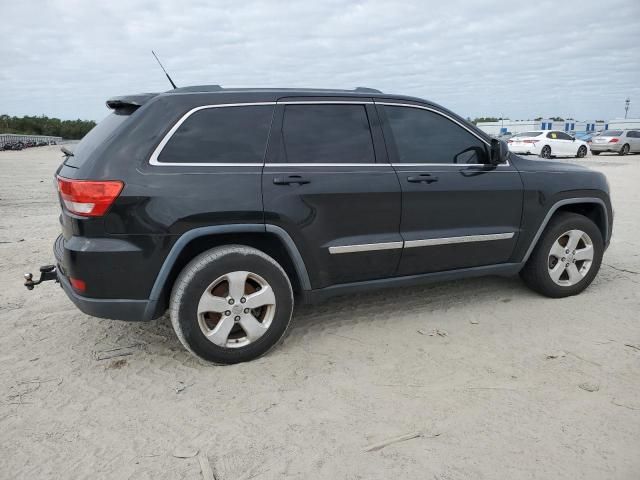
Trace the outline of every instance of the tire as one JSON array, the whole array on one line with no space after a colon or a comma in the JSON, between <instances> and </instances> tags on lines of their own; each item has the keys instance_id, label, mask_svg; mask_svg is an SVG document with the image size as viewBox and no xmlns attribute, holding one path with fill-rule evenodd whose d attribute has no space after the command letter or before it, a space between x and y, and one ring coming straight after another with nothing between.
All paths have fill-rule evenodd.
<instances>
[{"instance_id":1,"label":"tire","mask_svg":"<svg viewBox=\"0 0 640 480\"><path fill-rule=\"evenodd\" d=\"M291 322L294 303L292 287L289 279L282 267L273 259L257 249L239 245L230 245L215 248L198 255L182 270L173 286L170 303L171 322L180 341L190 352L204 360L218 364L233 364L252 360L266 353L284 337ZM257 296L263 289L265 294Z\"/></svg>"},{"instance_id":2,"label":"tire","mask_svg":"<svg viewBox=\"0 0 640 480\"><path fill-rule=\"evenodd\" d=\"M595 155L596 156L600 154L602 152L595 151L591 151L592 155Z\"/></svg>"},{"instance_id":3,"label":"tire","mask_svg":"<svg viewBox=\"0 0 640 480\"><path fill-rule=\"evenodd\" d=\"M583 145L578 148L576 157L579 158L583 158L586 156L587 152L587 147Z\"/></svg>"},{"instance_id":4,"label":"tire","mask_svg":"<svg viewBox=\"0 0 640 480\"><path fill-rule=\"evenodd\" d=\"M551 148L549 145L546 145L541 149L540 156L542 158L550 159L551 157Z\"/></svg>"},{"instance_id":5,"label":"tire","mask_svg":"<svg viewBox=\"0 0 640 480\"><path fill-rule=\"evenodd\" d=\"M560 298L575 295L581 292L590 285L597 274L600 267L604 250L604 245L601 232L594 222L584 216L568 212L560 212L553 217L545 229L530 257L520 273L522 279L529 288L545 296L553 298ZM576 248L567 255L566 246L561 246L565 238L567 242L576 237L570 232L580 232L587 235L581 237ZM585 260L577 260L573 263L573 251L577 252L576 258L584 256L588 253L588 239L592 248L592 258L588 266ZM558 276L559 270L561 274L555 281L552 275ZM557 257L553 255L554 251L558 253ZM554 248L561 248L559 252ZM564 265L571 265L567 269Z\"/></svg>"},{"instance_id":6,"label":"tire","mask_svg":"<svg viewBox=\"0 0 640 480\"><path fill-rule=\"evenodd\" d=\"M618 154L621 156L627 155L629 153L630 149L630 148L629 144L624 144Z\"/></svg>"}]
</instances>

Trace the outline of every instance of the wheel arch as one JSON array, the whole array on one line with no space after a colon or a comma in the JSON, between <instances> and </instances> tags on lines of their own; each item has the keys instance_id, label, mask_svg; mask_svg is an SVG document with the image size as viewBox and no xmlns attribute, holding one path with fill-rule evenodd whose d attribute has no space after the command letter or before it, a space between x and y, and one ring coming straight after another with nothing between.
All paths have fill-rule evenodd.
<instances>
[{"instance_id":1,"label":"wheel arch","mask_svg":"<svg viewBox=\"0 0 640 480\"><path fill-rule=\"evenodd\" d=\"M145 319L157 318L167 308L172 286L181 270L196 256L205 251L218 246L231 244L242 245L255 248L274 258L283 268L289 277L296 295L311 288L308 273L300 252L291 238L282 228L273 225L255 224L234 224L195 228L185 233L176 241L166 258L157 276L149 296L149 304L145 313Z\"/></svg>"},{"instance_id":2,"label":"wheel arch","mask_svg":"<svg viewBox=\"0 0 640 480\"><path fill-rule=\"evenodd\" d=\"M571 212L581 214L592 220L597 226L601 232L606 245L609 237L609 228L607 208L603 200L596 197L582 197L580 198L573 198L560 200L552 205L539 227L529 247L526 252L522 261L523 265L528 260L533 250L537 244L544 230L551 219L560 212Z\"/></svg>"}]
</instances>

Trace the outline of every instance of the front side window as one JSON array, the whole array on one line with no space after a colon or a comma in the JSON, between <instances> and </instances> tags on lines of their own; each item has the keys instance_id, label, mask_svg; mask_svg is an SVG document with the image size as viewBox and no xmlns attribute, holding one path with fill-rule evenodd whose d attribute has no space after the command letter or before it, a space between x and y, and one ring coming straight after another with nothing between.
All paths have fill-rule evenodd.
<instances>
[{"instance_id":1,"label":"front side window","mask_svg":"<svg viewBox=\"0 0 640 480\"><path fill-rule=\"evenodd\" d=\"M394 106L383 106L395 144L399 163L464 164L481 164L488 163L488 157L486 144L478 138L454 122L434 112L418 108Z\"/></svg>"},{"instance_id":2,"label":"front side window","mask_svg":"<svg viewBox=\"0 0 640 480\"><path fill-rule=\"evenodd\" d=\"M183 122L164 147L157 159L160 163L263 163L267 140L270 128L274 107L269 105L245 106L208 108L195 112Z\"/></svg>"},{"instance_id":3,"label":"front side window","mask_svg":"<svg viewBox=\"0 0 640 480\"><path fill-rule=\"evenodd\" d=\"M557 134L557 138L561 140L573 140L573 137L563 132L558 132Z\"/></svg>"},{"instance_id":4,"label":"front side window","mask_svg":"<svg viewBox=\"0 0 640 480\"><path fill-rule=\"evenodd\" d=\"M285 107L282 129L287 163L375 163L375 157L372 138L365 106L361 105L288 105Z\"/></svg>"}]
</instances>

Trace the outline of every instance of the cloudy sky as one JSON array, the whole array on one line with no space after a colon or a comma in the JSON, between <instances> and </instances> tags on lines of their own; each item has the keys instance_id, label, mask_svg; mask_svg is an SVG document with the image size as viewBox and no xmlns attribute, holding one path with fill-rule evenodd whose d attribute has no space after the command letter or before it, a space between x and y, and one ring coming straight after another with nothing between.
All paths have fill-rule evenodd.
<instances>
[{"instance_id":1,"label":"cloudy sky","mask_svg":"<svg viewBox=\"0 0 640 480\"><path fill-rule=\"evenodd\" d=\"M607 119L624 116L624 98L631 97L630 115L640 117L640 0L495 2L419 1L393 2L359 1L256 2L249 0L99 1L71 0L29 1L0 0L3 21L0 30L0 113L98 119L107 115L104 99L118 94L168 90L169 84L149 52L153 47L179 86L216 83L226 86L274 86L340 88L371 86L386 92L416 95L442 104L465 116L501 116L522 119L556 115L581 119Z\"/></svg>"}]
</instances>

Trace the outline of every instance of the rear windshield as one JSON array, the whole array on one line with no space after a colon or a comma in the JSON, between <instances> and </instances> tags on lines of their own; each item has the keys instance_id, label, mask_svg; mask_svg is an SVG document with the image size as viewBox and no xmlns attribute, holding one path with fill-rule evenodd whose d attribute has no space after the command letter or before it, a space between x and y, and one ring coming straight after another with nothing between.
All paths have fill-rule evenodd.
<instances>
[{"instance_id":1,"label":"rear windshield","mask_svg":"<svg viewBox=\"0 0 640 480\"><path fill-rule=\"evenodd\" d=\"M97 124L72 150L74 155L66 160L66 165L76 167L80 167L95 149L112 135L115 130L129 117L129 112L113 112Z\"/></svg>"},{"instance_id":2,"label":"rear windshield","mask_svg":"<svg viewBox=\"0 0 640 480\"><path fill-rule=\"evenodd\" d=\"M600 136L615 137L623 135L621 130L604 130L600 135Z\"/></svg>"},{"instance_id":3,"label":"rear windshield","mask_svg":"<svg viewBox=\"0 0 640 480\"><path fill-rule=\"evenodd\" d=\"M534 137L538 136L542 134L542 132L530 131L532 132L525 132L519 133L513 136L512 138L519 137Z\"/></svg>"}]
</instances>

